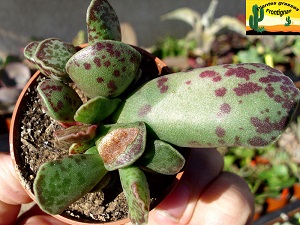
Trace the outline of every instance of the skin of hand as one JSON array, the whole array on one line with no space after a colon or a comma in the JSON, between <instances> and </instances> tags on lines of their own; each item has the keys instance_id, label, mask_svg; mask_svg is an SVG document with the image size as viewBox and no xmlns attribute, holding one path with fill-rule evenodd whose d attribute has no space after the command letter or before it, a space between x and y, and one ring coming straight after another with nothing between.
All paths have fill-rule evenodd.
<instances>
[{"instance_id":1,"label":"skin of hand","mask_svg":"<svg viewBox=\"0 0 300 225\"><path fill-rule=\"evenodd\" d=\"M184 174L180 182L165 200L150 213L148 225L197 225L201 224L206 225L222 224L227 225L240 225L251 224L254 210L254 199L245 181L236 175L227 172L223 172L223 157L214 149L193 149ZM21 204L28 203L32 201L22 187L18 180L9 154L4 153L0 153L0 225L65 225L65 223L57 220L54 217L44 214L36 205L17 219Z\"/></svg>"}]
</instances>

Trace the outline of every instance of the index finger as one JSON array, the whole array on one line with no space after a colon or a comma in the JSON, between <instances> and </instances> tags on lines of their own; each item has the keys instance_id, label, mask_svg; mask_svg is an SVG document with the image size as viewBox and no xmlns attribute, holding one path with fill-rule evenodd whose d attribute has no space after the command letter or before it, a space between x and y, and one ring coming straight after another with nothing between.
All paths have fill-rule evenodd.
<instances>
[{"instance_id":1,"label":"index finger","mask_svg":"<svg viewBox=\"0 0 300 225\"><path fill-rule=\"evenodd\" d=\"M15 205L20 204L27 203L32 201L21 185L18 179L14 169L12 161L9 154L7 153L0 153L0 172L1 170L0 177L0 201L1 201L8 204Z\"/></svg>"},{"instance_id":2,"label":"index finger","mask_svg":"<svg viewBox=\"0 0 300 225\"><path fill-rule=\"evenodd\" d=\"M12 224L18 215L20 208L20 204L28 203L32 201L23 188L20 183L15 172L12 161L8 153L0 153L0 211L0 224Z\"/></svg>"}]
</instances>

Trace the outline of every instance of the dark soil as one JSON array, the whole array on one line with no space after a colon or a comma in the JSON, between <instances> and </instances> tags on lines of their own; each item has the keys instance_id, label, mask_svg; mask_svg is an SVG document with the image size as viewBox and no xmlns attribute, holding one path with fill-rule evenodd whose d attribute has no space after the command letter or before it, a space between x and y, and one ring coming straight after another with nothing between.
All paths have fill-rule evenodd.
<instances>
[{"instance_id":1,"label":"dark soil","mask_svg":"<svg viewBox=\"0 0 300 225\"><path fill-rule=\"evenodd\" d=\"M45 162L57 159L62 158L68 155L68 149L61 146L57 146L54 142L52 135L54 131L62 128L58 124L44 113L41 109L35 88L31 88L27 93L27 98L26 103L21 110L21 114L17 120L15 126L19 126L18 130L21 130L21 135L15 135L14 139L18 144L14 146L15 150L19 153L15 156L18 163L18 169L24 185L28 190L33 191L33 182L39 167ZM71 217L77 220L84 221L103 222L120 220L127 217L128 211L127 203L118 178L117 181L111 187L95 193L89 193L67 208L62 214L64 217ZM166 193L170 192L170 187L176 176L168 176L146 173L151 193L151 208L155 207ZM117 171L114 175L118 176ZM29 95L33 97L28 98Z\"/></svg>"}]
</instances>

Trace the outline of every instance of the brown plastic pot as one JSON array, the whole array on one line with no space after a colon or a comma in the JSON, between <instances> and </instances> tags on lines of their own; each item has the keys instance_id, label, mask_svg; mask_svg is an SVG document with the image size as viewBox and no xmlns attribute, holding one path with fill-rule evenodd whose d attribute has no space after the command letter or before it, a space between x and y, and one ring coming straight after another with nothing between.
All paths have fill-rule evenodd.
<instances>
[{"instance_id":1,"label":"brown plastic pot","mask_svg":"<svg viewBox=\"0 0 300 225\"><path fill-rule=\"evenodd\" d=\"M13 113L12 118L10 129L10 137L9 137L11 157L15 166L16 172L23 187L30 197L35 201L35 197L30 187L27 186L24 181L24 176L23 176L19 166L21 162L21 156L22 152L21 145L21 125L22 117L24 113L22 109L22 105L26 104L29 98L28 93L28 89L32 88L38 84L37 78L40 76L43 76L38 70L28 82L21 93L18 99ZM146 80L154 78L160 75L170 74L170 70L161 60L142 49L137 47L133 47L136 49L142 54L142 60L140 68L147 75L144 79ZM53 215L58 219L66 223L74 225L91 224L106 224L111 225L124 224L130 222L128 218L120 220L113 222L106 222L106 223L94 221L86 221L84 220L78 221L75 219L66 217L63 215ZM183 170L175 177L172 183L167 190L161 190L166 194L156 205L164 199L171 191L176 185L180 179L183 173ZM187 159L190 151L186 150L186 157ZM85 47L85 45L80 47Z\"/></svg>"}]
</instances>

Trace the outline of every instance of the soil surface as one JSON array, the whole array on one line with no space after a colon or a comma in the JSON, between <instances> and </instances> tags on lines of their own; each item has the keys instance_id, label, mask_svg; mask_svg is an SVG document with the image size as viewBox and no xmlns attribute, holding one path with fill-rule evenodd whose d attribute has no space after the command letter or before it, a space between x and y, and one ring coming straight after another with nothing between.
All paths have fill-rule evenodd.
<instances>
[{"instance_id":1,"label":"soil surface","mask_svg":"<svg viewBox=\"0 0 300 225\"><path fill-rule=\"evenodd\" d=\"M35 88L31 88L27 94L31 96L26 102L22 109L22 118L18 118L21 132L20 137L15 137L19 142L16 147L19 154L15 157L19 163L19 172L24 186L29 190L33 191L33 182L39 167L45 162L50 161L68 156L68 150L67 146L60 146L54 143L53 136L54 131L62 127L45 114L41 108L40 103ZM118 177L117 171L112 172L117 178L115 183L110 187L94 193L89 193L68 207L62 214L64 217L71 217L80 221L87 221L100 222L115 221L121 219L126 218L128 213L128 207ZM166 193L170 192L170 184L176 179L175 176L169 176L147 173L146 174L150 188L151 202L151 208L155 207Z\"/></svg>"}]
</instances>

